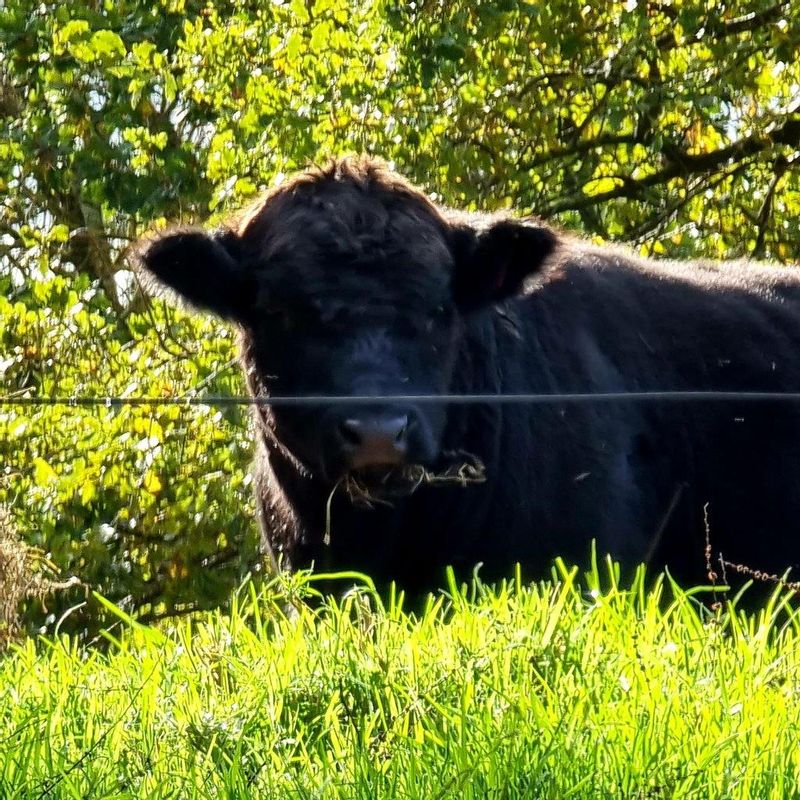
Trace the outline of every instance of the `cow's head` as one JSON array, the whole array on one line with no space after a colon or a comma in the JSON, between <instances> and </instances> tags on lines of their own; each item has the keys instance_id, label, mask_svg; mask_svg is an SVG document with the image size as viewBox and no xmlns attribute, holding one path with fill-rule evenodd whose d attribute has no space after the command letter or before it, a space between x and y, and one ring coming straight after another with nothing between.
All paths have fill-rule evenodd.
<instances>
[{"instance_id":1,"label":"cow's head","mask_svg":"<svg viewBox=\"0 0 800 800\"><path fill-rule=\"evenodd\" d=\"M327 168L307 172L280 187L235 223L213 234L197 229L174 229L147 243L140 252L142 267L191 303L237 323L243 331L245 365L252 390L258 394L287 395L386 396L379 405L340 404L274 408L272 422L277 438L302 464L331 483L352 470L376 477L398 463L432 465L438 458L447 410L442 405L395 401L392 396L442 394L450 389L466 316L487 308L517 292L555 246L555 234L542 224L502 219L477 227L465 221L450 221L421 193L377 161L342 160Z\"/></svg>"}]
</instances>

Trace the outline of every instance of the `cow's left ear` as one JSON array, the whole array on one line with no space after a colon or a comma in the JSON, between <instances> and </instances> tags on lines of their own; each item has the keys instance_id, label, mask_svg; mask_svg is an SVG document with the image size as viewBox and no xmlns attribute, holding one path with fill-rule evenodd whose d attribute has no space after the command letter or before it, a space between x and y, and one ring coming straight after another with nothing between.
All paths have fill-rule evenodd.
<instances>
[{"instance_id":1,"label":"cow's left ear","mask_svg":"<svg viewBox=\"0 0 800 800\"><path fill-rule=\"evenodd\" d=\"M458 226L454 231L455 272L453 285L456 302L468 310L499 302L520 292L526 279L540 270L545 260L556 248L558 238L556 233L544 223L535 220L513 219L503 219L492 223L481 230L471 226Z\"/></svg>"},{"instance_id":2,"label":"cow's left ear","mask_svg":"<svg viewBox=\"0 0 800 800\"><path fill-rule=\"evenodd\" d=\"M140 271L168 288L197 308L210 311L224 318L240 321L244 320L253 303L256 287L250 274L239 258L239 239L235 233L226 229L210 232L197 228L174 228L156 237L142 241L134 255Z\"/></svg>"}]
</instances>

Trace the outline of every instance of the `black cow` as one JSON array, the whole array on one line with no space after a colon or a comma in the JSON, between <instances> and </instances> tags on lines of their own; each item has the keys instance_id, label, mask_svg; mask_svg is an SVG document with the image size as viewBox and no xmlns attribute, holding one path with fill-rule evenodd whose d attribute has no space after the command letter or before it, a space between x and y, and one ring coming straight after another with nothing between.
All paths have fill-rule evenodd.
<instances>
[{"instance_id":1,"label":"black cow","mask_svg":"<svg viewBox=\"0 0 800 800\"><path fill-rule=\"evenodd\" d=\"M254 396L317 395L386 397L381 403L257 408L256 493L265 544L291 568L359 569L381 583L394 579L412 593L437 586L448 563L466 575L481 561L483 578L509 575L515 561L530 575L542 575L557 554L585 563L592 539L627 564L667 565L686 583L706 581L706 522L714 549L733 561L780 573L800 558L800 404L733 401L516 404L435 404L392 399L414 395L620 392L656 390L800 391L800 274L796 269L729 263L647 261L619 248L594 246L534 220L461 215L439 207L380 162L366 158L341 160L294 177L222 230L176 229L150 241L140 252L143 268L189 301L237 324L248 387ZM485 466L485 481L464 486L420 478L453 475L460 463Z\"/></svg>"}]
</instances>

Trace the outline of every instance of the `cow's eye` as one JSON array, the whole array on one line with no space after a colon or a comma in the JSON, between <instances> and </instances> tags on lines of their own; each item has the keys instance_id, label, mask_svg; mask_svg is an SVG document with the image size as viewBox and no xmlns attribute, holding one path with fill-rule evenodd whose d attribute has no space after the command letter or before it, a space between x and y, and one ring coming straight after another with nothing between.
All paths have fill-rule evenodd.
<instances>
[{"instance_id":1,"label":"cow's eye","mask_svg":"<svg viewBox=\"0 0 800 800\"><path fill-rule=\"evenodd\" d=\"M293 315L289 313L286 309L269 309L263 312L263 316L266 323L275 328L279 328L290 332L294 326L294 320Z\"/></svg>"},{"instance_id":2,"label":"cow's eye","mask_svg":"<svg viewBox=\"0 0 800 800\"><path fill-rule=\"evenodd\" d=\"M438 305L428 318L425 325L427 331L431 332L445 321L447 317L447 308L443 305Z\"/></svg>"},{"instance_id":3,"label":"cow's eye","mask_svg":"<svg viewBox=\"0 0 800 800\"><path fill-rule=\"evenodd\" d=\"M316 312L317 320L326 325L341 325L347 322L347 313L345 308L341 306L330 306L321 308Z\"/></svg>"}]
</instances>

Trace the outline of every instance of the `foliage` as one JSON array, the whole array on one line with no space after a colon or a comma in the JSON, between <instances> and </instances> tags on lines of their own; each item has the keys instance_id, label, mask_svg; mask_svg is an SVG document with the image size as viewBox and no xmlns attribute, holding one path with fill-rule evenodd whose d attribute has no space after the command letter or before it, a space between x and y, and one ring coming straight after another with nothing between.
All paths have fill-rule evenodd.
<instances>
[{"instance_id":1,"label":"foliage","mask_svg":"<svg viewBox=\"0 0 800 800\"><path fill-rule=\"evenodd\" d=\"M436 149L429 143L432 165L440 161L440 150L452 154L445 179L459 186L458 201L521 206L604 238L622 239L657 254L797 258L798 160L800 140L799 65L800 23L789 2L716 3L634 0L624 3L587 4L570 0L554 3L452 3L431 26L422 4L415 52L421 54L419 73L430 108L448 111L428 120L441 136Z\"/></svg>"},{"instance_id":2,"label":"foliage","mask_svg":"<svg viewBox=\"0 0 800 800\"><path fill-rule=\"evenodd\" d=\"M21 265L75 266L99 277L118 309L124 302L109 275L120 267L120 246L157 218L197 218L251 196L285 171L338 151L368 149L382 154L449 202L493 207L511 205L559 219L602 237L647 242L660 253L796 257L800 214L798 147L800 143L800 19L787 0L753 0L747 4L641 0L591 5L571 0L546 3L440 0L394 5L386 0L296 0L243 4L223 0L60 4L10 0L0 12L0 115L11 136L0 147L0 188L9 192L0 215L7 253Z\"/></svg>"},{"instance_id":3,"label":"foliage","mask_svg":"<svg viewBox=\"0 0 800 800\"><path fill-rule=\"evenodd\" d=\"M171 221L215 219L310 161L352 150L380 153L445 203L532 211L599 238L625 240L647 252L681 256L763 256L786 262L798 257L800 238L800 17L790 0L633 0L610 3L461 0L278 0L242 3L231 0L74 0L69 3L7 0L0 7L0 284L7 299L0 306L2 393L137 395L240 388L224 366L232 356L230 335L218 326L146 304L126 264L126 247L144 231ZM26 539L48 548L59 567L113 598L156 613L218 598L255 555L247 522L244 428L239 414L208 409L9 409L0 416L1 501L9 502ZM218 559L227 565L224 579L208 567Z\"/></svg>"},{"instance_id":4,"label":"foliage","mask_svg":"<svg viewBox=\"0 0 800 800\"><path fill-rule=\"evenodd\" d=\"M796 614L781 625L777 597L757 620L733 614L701 615L690 597L661 583L647 595L639 578L629 592L617 587L613 578L600 590L596 571L588 580L596 588L589 597L578 588L574 574L563 569L557 582L526 589L512 583L492 592L479 589L474 605L456 591L451 602L433 601L418 620L362 594L315 612L303 606L291 621L283 613L286 596L275 589L235 604L231 614L177 622L165 631L135 626L113 639L110 653L84 649L65 637L37 645L31 640L0 664L0 791L9 800L34 797L197 798L507 798L784 798L794 795L800 775L798 680L800 673L800 634Z\"/></svg>"},{"instance_id":5,"label":"foliage","mask_svg":"<svg viewBox=\"0 0 800 800\"><path fill-rule=\"evenodd\" d=\"M0 407L0 463L6 465L0 483L0 501L12 505L16 522L30 544L43 548L65 574L79 578L82 585L48 603L48 624L55 624L66 607L86 599L86 589L101 587L108 597L151 618L166 613L206 607L223 602L257 555L247 466L250 456L247 418L239 408L129 406L104 408L41 407L34 410ZM10 354L0 365L8 387L23 387L38 396L177 396L190 389L225 395L241 392L231 333L210 322L156 305L146 314L129 316L124 336L106 302L84 275L77 279L58 276L34 284L32 291L12 301L0 296L0 352ZM68 619L70 629L84 626L98 609L91 605ZM186 351L179 341L204 342ZM41 612L31 616L41 623Z\"/></svg>"}]
</instances>

